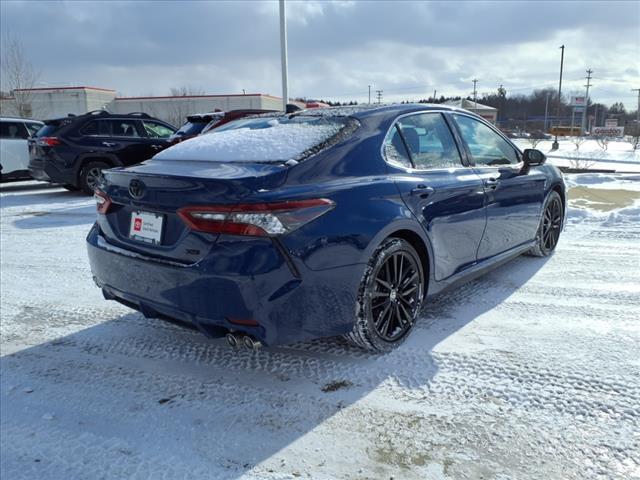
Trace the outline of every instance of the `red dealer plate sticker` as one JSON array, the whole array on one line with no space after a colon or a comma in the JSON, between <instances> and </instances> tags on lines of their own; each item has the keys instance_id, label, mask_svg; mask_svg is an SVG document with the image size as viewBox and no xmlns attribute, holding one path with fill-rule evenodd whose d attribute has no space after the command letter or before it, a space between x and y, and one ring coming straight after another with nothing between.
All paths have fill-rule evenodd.
<instances>
[{"instance_id":1,"label":"red dealer plate sticker","mask_svg":"<svg viewBox=\"0 0 640 480\"><path fill-rule=\"evenodd\" d=\"M163 223L163 215L148 212L138 211L134 211L131 215L131 219L129 236L134 239L154 244L160 244L161 240Z\"/></svg>"}]
</instances>

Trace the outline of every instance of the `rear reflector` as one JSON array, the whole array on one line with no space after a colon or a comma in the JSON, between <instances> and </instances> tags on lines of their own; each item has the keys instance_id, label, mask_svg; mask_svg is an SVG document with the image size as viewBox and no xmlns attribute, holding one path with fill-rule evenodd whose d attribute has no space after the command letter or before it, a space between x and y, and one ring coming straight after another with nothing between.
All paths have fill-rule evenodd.
<instances>
[{"instance_id":1,"label":"rear reflector","mask_svg":"<svg viewBox=\"0 0 640 480\"><path fill-rule=\"evenodd\" d=\"M37 140L37 145L44 146L56 146L61 144L60 140L56 137L39 137Z\"/></svg>"},{"instance_id":2,"label":"rear reflector","mask_svg":"<svg viewBox=\"0 0 640 480\"><path fill-rule=\"evenodd\" d=\"M205 206L192 206L179 209L177 213L192 230L210 233L221 233L248 236L266 236L286 234L317 218L332 209L335 205L333 201L326 199L311 199L306 200L252 204Z\"/></svg>"},{"instance_id":3,"label":"rear reflector","mask_svg":"<svg viewBox=\"0 0 640 480\"><path fill-rule=\"evenodd\" d=\"M227 320L231 323L239 325L248 326L259 326L259 322L253 319L243 319L231 318L227 318Z\"/></svg>"},{"instance_id":4,"label":"rear reflector","mask_svg":"<svg viewBox=\"0 0 640 480\"><path fill-rule=\"evenodd\" d=\"M105 193L99 190L94 190L94 199L96 200L97 212L100 214L104 214L108 213L108 211L112 204L110 197Z\"/></svg>"}]
</instances>

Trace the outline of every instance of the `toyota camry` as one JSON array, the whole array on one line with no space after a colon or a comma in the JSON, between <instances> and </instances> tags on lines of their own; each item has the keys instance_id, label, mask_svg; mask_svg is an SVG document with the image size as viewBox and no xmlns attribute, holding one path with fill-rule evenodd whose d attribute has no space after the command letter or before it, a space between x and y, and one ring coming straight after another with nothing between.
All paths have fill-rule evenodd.
<instances>
[{"instance_id":1,"label":"toyota camry","mask_svg":"<svg viewBox=\"0 0 640 480\"><path fill-rule=\"evenodd\" d=\"M290 114L270 114L237 120L204 135L181 143L136 166L106 170L95 194L98 216L86 240L93 277L105 296L150 316L188 325L212 337L227 337L228 343L253 348L339 335L370 351L385 352L399 345L407 336L431 297L523 253L545 257L554 251L564 224L567 199L561 173L536 149L520 150L490 123L468 111L439 105L391 105L306 110Z\"/></svg>"}]
</instances>

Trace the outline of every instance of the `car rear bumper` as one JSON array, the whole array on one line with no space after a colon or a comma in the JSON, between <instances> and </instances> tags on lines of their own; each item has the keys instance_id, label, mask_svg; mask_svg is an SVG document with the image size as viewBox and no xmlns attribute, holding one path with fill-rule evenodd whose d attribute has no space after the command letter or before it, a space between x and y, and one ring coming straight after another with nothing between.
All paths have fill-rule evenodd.
<instances>
[{"instance_id":1,"label":"car rear bumper","mask_svg":"<svg viewBox=\"0 0 640 480\"><path fill-rule=\"evenodd\" d=\"M281 344L348 333L354 324L357 287L365 265L353 265L321 271L312 271L305 268L303 262L295 262L294 270L280 252L272 246L281 261L263 261L267 255L258 249L251 254L240 241L236 252L230 251L229 244L223 247L214 246L208 255L196 263L187 265L143 256L109 244L95 224L87 238L88 254L94 279L107 298L117 300L139 311L148 317L164 317L191 324L208 335L218 337L229 331L237 331L252 335L267 345ZM244 271L249 263L249 270L239 274L232 270L240 265ZM252 321L258 322L255 326L247 325ZM270 248L267 238L264 248Z\"/></svg>"},{"instance_id":2,"label":"car rear bumper","mask_svg":"<svg viewBox=\"0 0 640 480\"><path fill-rule=\"evenodd\" d=\"M68 184L76 186L77 180L74 168L61 168L54 162L48 160L31 158L29 165L29 172L34 179L53 183Z\"/></svg>"}]
</instances>

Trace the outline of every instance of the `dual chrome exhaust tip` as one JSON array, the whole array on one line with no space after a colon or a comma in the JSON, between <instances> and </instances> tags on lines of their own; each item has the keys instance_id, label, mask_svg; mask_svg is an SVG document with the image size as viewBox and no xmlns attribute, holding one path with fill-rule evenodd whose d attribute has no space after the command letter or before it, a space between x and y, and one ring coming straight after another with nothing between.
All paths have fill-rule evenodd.
<instances>
[{"instance_id":1,"label":"dual chrome exhaust tip","mask_svg":"<svg viewBox=\"0 0 640 480\"><path fill-rule=\"evenodd\" d=\"M258 340L254 338L249 335L239 333L231 332L226 334L226 338L227 342L231 347L236 348L243 346L249 350L255 351L261 347L262 343Z\"/></svg>"}]
</instances>

